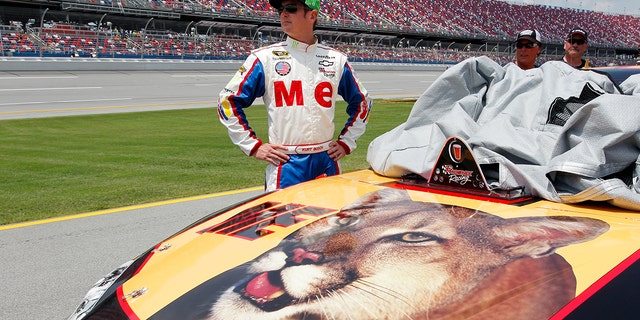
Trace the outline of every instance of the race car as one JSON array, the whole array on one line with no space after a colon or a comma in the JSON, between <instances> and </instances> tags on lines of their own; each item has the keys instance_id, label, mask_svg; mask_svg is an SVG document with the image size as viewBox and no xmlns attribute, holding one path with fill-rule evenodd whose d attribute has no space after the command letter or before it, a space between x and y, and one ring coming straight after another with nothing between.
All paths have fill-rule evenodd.
<instances>
[{"instance_id":1,"label":"race car","mask_svg":"<svg viewBox=\"0 0 640 320\"><path fill-rule=\"evenodd\" d=\"M615 83L619 85L627 79L632 75L640 73L640 62L638 65L622 66L615 66L595 67L590 69L605 73L609 75Z\"/></svg>"},{"instance_id":2,"label":"race car","mask_svg":"<svg viewBox=\"0 0 640 320\"><path fill-rule=\"evenodd\" d=\"M568 205L533 198L524 190L491 190L465 141L452 136L443 148L432 176L427 180L413 174L400 179L391 179L366 170L318 179L263 195L212 214L172 236L98 281L69 319L414 319L497 319L628 318L637 316L640 295L636 289L640 272L640 220L637 212L619 209L605 204Z\"/></svg>"},{"instance_id":3,"label":"race car","mask_svg":"<svg viewBox=\"0 0 640 320\"><path fill-rule=\"evenodd\" d=\"M95 284L69 319L249 319L632 319L640 315L638 284L640 273L640 217L632 201L599 201L610 189L603 190L601 194L580 194L586 201L568 203L542 197L545 190L532 184L495 184L496 180L506 177L509 183L523 177L516 170L536 170L521 157L511 157L511 175L480 162L478 156L488 151L478 148L480 137L494 139L478 133L473 146L461 136L449 136L438 148L433 160L404 154L408 149L392 134L381 137L379 152L373 152L370 169L321 178L262 195L208 215L113 271ZM461 79L456 72L483 71L495 90L495 69L490 61L470 61L464 66L450 68L447 79ZM478 83L457 81L461 84L490 96L470 95L478 101L510 102L492 98ZM551 133L579 141L571 130L560 131L559 117L550 117ZM428 100L431 113L439 100L428 97L418 101L411 114L421 115L419 103ZM549 98L555 107L562 103L571 107L582 100ZM404 140L415 152L427 150L424 144ZM634 175L631 165L612 178L627 182L621 175ZM572 181L582 186L582 179L556 175L557 181ZM506 151L516 153L518 147L531 147L520 140ZM588 132L581 123L566 118L568 125ZM398 128L418 139L411 129L420 128L403 125ZM552 66L550 72L569 73L562 65ZM418 168L394 175L400 165ZM517 91L519 78L503 85ZM627 139L617 146L628 154ZM375 156L397 162L379 164ZM582 87L575 87L576 95L584 96ZM556 86L541 86L541 90L557 90ZM440 121L437 128L446 128L447 121ZM470 97L461 95L460 100L468 104ZM463 119L450 117L452 125ZM499 135L504 147L510 142ZM594 140L577 144L601 143ZM593 78L605 84L608 79ZM585 117L585 123L597 116ZM502 153L487 158L497 159ZM468 78L478 81L475 74Z\"/></svg>"}]
</instances>

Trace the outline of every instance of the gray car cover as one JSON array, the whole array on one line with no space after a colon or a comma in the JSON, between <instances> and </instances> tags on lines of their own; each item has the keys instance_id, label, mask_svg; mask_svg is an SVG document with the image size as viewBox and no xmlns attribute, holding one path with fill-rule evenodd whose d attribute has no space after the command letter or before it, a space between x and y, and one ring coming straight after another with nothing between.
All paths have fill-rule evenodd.
<instances>
[{"instance_id":1,"label":"gray car cover","mask_svg":"<svg viewBox=\"0 0 640 320\"><path fill-rule=\"evenodd\" d=\"M503 67L487 57L478 57L468 59L446 70L416 101L406 122L373 140L368 149L367 160L375 172L384 176L399 177L408 173L416 173L428 179L441 149L448 137L456 136L466 141L484 172L488 182L492 188L509 189L524 186L528 194L557 202L574 203L586 201L606 201L616 206L640 211L640 95L636 95L640 77L621 84L627 94L623 94L608 76L591 71L576 69L560 61L549 61L538 68L523 70L511 63Z\"/></svg>"}]
</instances>

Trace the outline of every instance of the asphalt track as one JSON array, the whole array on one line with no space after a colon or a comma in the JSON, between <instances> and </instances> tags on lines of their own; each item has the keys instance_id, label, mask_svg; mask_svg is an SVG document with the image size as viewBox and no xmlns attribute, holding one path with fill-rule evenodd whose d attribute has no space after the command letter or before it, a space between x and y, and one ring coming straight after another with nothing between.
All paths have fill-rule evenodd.
<instances>
[{"instance_id":1,"label":"asphalt track","mask_svg":"<svg viewBox=\"0 0 640 320\"><path fill-rule=\"evenodd\" d=\"M108 210L20 224L0 226L0 319L22 320L67 319L90 287L102 276L203 216L240 201L261 194L261 187ZM147 72L0 72L0 120L90 114L193 108L214 108L217 95L231 77L230 72L186 72L151 71ZM418 97L441 73L437 71L359 71L359 77L373 98L401 99ZM216 121L212 110L212 121Z\"/></svg>"},{"instance_id":2,"label":"asphalt track","mask_svg":"<svg viewBox=\"0 0 640 320\"><path fill-rule=\"evenodd\" d=\"M65 72L52 71L48 72L0 72L0 120L122 112L152 111L157 110L215 107L217 96L232 76L232 72L191 71L105 72L100 71L96 72L85 71ZM357 74L373 98L414 98L419 96L441 72L437 71L364 71Z\"/></svg>"}]
</instances>

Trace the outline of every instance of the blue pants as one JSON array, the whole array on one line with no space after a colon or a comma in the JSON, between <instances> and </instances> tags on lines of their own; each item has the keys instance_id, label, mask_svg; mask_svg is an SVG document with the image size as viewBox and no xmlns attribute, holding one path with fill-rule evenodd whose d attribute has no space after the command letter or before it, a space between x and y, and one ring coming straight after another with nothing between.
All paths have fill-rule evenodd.
<instances>
[{"instance_id":1,"label":"blue pants","mask_svg":"<svg viewBox=\"0 0 640 320\"><path fill-rule=\"evenodd\" d=\"M313 154L291 154L288 162L276 166L269 164L266 171L265 190L270 191L287 187L299 183L315 179L320 177L340 174L340 166L338 162L330 158L327 152L322 152Z\"/></svg>"}]
</instances>

